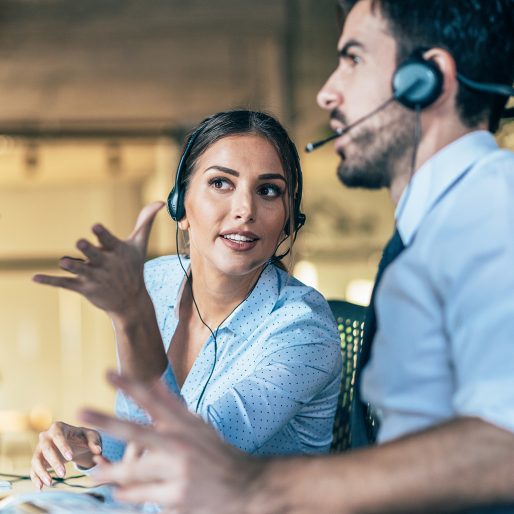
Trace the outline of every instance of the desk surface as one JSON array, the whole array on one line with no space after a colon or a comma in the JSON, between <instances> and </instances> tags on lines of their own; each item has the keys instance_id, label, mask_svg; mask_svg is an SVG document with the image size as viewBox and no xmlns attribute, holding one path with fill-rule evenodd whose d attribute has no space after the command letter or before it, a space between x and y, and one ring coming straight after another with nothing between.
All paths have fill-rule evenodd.
<instances>
[{"instance_id":1,"label":"desk surface","mask_svg":"<svg viewBox=\"0 0 514 514\"><path fill-rule=\"evenodd\" d=\"M85 487L91 487L94 485L89 477L85 476L86 477L70 480L70 484L57 482L50 488L45 486L43 490L64 490L78 492L82 491L82 487L73 487L73 485L77 485ZM20 480L12 484L12 488L9 490L4 490L0 489L0 500L11 495L32 492L36 491L35 487L30 480ZM72 466L67 466L67 477L74 476L81 474ZM28 470L18 470L15 474L28 474ZM9 477L0 477L0 480L9 480Z\"/></svg>"}]
</instances>

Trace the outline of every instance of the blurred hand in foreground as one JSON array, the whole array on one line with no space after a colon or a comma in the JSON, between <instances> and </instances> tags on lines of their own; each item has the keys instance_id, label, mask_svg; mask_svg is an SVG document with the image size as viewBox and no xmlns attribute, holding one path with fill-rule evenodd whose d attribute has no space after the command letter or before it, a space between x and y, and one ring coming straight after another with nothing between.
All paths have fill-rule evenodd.
<instances>
[{"instance_id":1,"label":"blurred hand in foreground","mask_svg":"<svg viewBox=\"0 0 514 514\"><path fill-rule=\"evenodd\" d=\"M135 442L139 448L147 449L136 462L132 459L110 464L100 462L92 477L99 482L113 482L117 488L115 495L118 500L133 503L154 502L171 512L204 513L218 512L242 514L245 510L244 486L257 476L265 460L252 458L223 442L215 430L200 418L192 413L158 381L150 388L110 372L108 378L111 384L132 397L153 419L155 426L143 426L86 409L80 414L81 419L98 427L123 440Z\"/></svg>"}]
</instances>

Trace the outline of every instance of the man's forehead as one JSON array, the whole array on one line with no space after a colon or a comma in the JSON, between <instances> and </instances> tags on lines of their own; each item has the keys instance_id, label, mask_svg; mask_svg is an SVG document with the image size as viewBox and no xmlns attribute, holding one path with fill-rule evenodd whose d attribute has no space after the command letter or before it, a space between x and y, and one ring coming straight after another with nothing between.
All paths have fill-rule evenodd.
<instances>
[{"instance_id":1,"label":"man's forehead","mask_svg":"<svg viewBox=\"0 0 514 514\"><path fill-rule=\"evenodd\" d=\"M339 50L350 41L355 41L361 44L364 48L370 50L381 45L385 38L393 39L388 29L387 24L380 12L379 8L372 9L372 4L371 0L359 0L350 11L345 21L338 45Z\"/></svg>"}]
</instances>

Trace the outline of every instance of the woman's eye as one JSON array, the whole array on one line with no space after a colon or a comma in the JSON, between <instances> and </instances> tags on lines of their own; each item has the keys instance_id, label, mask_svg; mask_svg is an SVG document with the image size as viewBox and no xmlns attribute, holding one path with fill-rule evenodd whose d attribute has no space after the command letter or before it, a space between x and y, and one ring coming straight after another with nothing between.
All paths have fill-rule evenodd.
<instances>
[{"instance_id":1,"label":"woman's eye","mask_svg":"<svg viewBox=\"0 0 514 514\"><path fill-rule=\"evenodd\" d=\"M272 197L276 197L281 196L283 192L281 188L276 185L272 184L265 184L260 187L258 191L261 196Z\"/></svg>"},{"instance_id":2,"label":"woman's eye","mask_svg":"<svg viewBox=\"0 0 514 514\"><path fill-rule=\"evenodd\" d=\"M227 189L231 186L230 182L226 179L221 177L215 177L209 181L209 185L216 189L223 190Z\"/></svg>"}]
</instances>

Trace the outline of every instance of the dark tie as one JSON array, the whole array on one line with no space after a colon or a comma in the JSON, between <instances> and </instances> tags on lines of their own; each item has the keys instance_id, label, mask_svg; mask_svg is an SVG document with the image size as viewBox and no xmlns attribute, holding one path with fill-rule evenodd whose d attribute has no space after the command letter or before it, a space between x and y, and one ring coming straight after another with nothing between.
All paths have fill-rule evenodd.
<instances>
[{"instance_id":1,"label":"dark tie","mask_svg":"<svg viewBox=\"0 0 514 514\"><path fill-rule=\"evenodd\" d=\"M377 289L385 270L399 255L405 248L397 228L384 248L382 256L379 265L371 297L370 304L367 310L366 314L362 346L359 358L359 372L366 365L369 359L370 355L371 346L377 329L375 307L375 298Z\"/></svg>"},{"instance_id":2,"label":"dark tie","mask_svg":"<svg viewBox=\"0 0 514 514\"><path fill-rule=\"evenodd\" d=\"M397 229L385 247L379 265L371 297L370 304L366 312L363 340L361 350L358 357L356 371L355 392L352 403L351 429L352 447L355 448L368 445L375 442L378 429L378 420L374 414L372 408L368 405L364 405L361 400L360 389L360 381L362 369L367 363L369 359L371 347L377 328L375 309L375 297L378 286L385 270L402 251L405 247Z\"/></svg>"}]
</instances>

